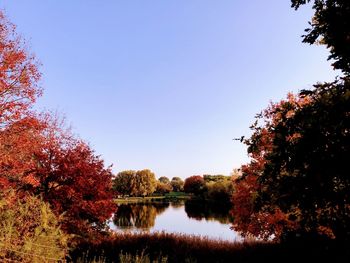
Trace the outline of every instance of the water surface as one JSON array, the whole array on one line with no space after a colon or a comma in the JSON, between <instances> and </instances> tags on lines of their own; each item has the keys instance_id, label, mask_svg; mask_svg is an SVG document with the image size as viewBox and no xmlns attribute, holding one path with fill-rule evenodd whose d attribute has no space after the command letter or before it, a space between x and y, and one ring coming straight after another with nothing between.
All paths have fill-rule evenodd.
<instances>
[{"instance_id":1,"label":"water surface","mask_svg":"<svg viewBox=\"0 0 350 263\"><path fill-rule=\"evenodd\" d=\"M206 236L213 239L218 239L234 241L240 241L241 239L238 234L230 229L232 220L229 214L229 208L192 201L184 202L164 202L119 204L118 209L111 220L110 227L116 231L127 231L136 232L140 231L155 232L163 231L173 233L180 233L194 235Z\"/></svg>"}]
</instances>

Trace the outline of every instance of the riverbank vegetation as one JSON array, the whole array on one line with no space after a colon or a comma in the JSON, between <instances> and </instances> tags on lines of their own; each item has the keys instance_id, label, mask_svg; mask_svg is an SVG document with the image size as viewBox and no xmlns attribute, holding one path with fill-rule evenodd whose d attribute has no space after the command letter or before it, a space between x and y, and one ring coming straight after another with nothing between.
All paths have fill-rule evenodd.
<instances>
[{"instance_id":1,"label":"riverbank vegetation","mask_svg":"<svg viewBox=\"0 0 350 263\"><path fill-rule=\"evenodd\" d=\"M82 243L79 247L71 252L69 262L79 262L79 258L84 258L84 262L116 262L124 262L120 259L122 254L133 255L134 259L138 255L144 254L144 262L167 262L171 263L186 262L259 262L328 262L346 262L350 255L348 249L342 244L338 244L334 242L305 243L301 242L295 243L280 243L282 244L260 241L232 242L217 240L194 236L166 233L143 233L139 234L114 234L112 238L106 239L97 244L87 243Z\"/></svg>"},{"instance_id":2,"label":"riverbank vegetation","mask_svg":"<svg viewBox=\"0 0 350 263\"><path fill-rule=\"evenodd\" d=\"M162 195L158 195L156 194L151 196L139 197L119 197L115 199L116 204L121 203L139 203L163 201L164 202L176 201L187 200L192 198L192 196L183 192L170 192Z\"/></svg>"}]
</instances>

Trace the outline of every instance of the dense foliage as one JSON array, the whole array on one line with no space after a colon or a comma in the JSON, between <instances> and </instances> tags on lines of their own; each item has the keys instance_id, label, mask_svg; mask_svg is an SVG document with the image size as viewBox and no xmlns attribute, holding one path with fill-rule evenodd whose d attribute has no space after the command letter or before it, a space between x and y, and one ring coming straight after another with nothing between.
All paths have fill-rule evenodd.
<instances>
[{"instance_id":1,"label":"dense foliage","mask_svg":"<svg viewBox=\"0 0 350 263\"><path fill-rule=\"evenodd\" d=\"M9 22L2 11L0 11L0 128L4 128L7 124L22 118L23 114L29 109L36 99L41 93L41 89L38 83L41 75L38 69L38 63L34 57L26 52L24 45L24 41L15 33L15 26Z\"/></svg>"},{"instance_id":2,"label":"dense foliage","mask_svg":"<svg viewBox=\"0 0 350 263\"><path fill-rule=\"evenodd\" d=\"M54 212L58 215L64 212L66 221L63 226L66 231L80 235L85 234L92 230L103 228L105 222L115 210L115 206L112 200L111 181L112 175L110 169L105 169L103 162L86 143L73 137L70 132L63 129L57 119L45 115L45 118L27 118L16 122L0 132L0 178L4 188L9 187L42 196L44 200L50 203Z\"/></svg>"},{"instance_id":3,"label":"dense foliage","mask_svg":"<svg viewBox=\"0 0 350 263\"><path fill-rule=\"evenodd\" d=\"M311 44L318 43L326 45L330 52L329 59L335 60L333 64L334 68L342 70L345 74L349 75L350 69L350 1L346 0L313 0L313 8L315 11L314 15L310 23L311 28L305 30L307 34L302 37L304 37L303 42ZM292 7L297 9L311 0L292 0Z\"/></svg>"},{"instance_id":4,"label":"dense foliage","mask_svg":"<svg viewBox=\"0 0 350 263\"><path fill-rule=\"evenodd\" d=\"M184 181L179 177L173 177L170 183L171 183L171 185L173 189L173 191L177 192L181 192L185 189L183 189L184 185Z\"/></svg>"},{"instance_id":5,"label":"dense foliage","mask_svg":"<svg viewBox=\"0 0 350 263\"><path fill-rule=\"evenodd\" d=\"M163 176L159 178L158 181L165 184L170 184L170 181L168 177Z\"/></svg>"},{"instance_id":6,"label":"dense foliage","mask_svg":"<svg viewBox=\"0 0 350 263\"><path fill-rule=\"evenodd\" d=\"M298 96L289 95L288 99L272 105L259 116L264 121L261 127L257 123L253 126L254 134L246 142L253 161L248 165L243 167L243 178L236 181L236 192L233 198L236 229L261 237L268 238L273 234L278 238L291 232L300 235L324 235L331 238L343 239L350 234L348 222L350 209L350 200L349 196L350 186L346 164L349 160L349 147L350 143L348 134L350 126L350 93L347 81L340 81L330 84L318 85L314 91L304 92Z\"/></svg>"},{"instance_id":7,"label":"dense foliage","mask_svg":"<svg viewBox=\"0 0 350 263\"><path fill-rule=\"evenodd\" d=\"M206 183L206 189L205 198L210 201L212 202L216 202L222 205L226 205L230 204L231 197L233 193L233 184L231 180L229 179L230 180L225 179L227 180L222 180L215 182Z\"/></svg>"},{"instance_id":8,"label":"dense foliage","mask_svg":"<svg viewBox=\"0 0 350 263\"><path fill-rule=\"evenodd\" d=\"M40 196L44 201L49 203L53 212L58 216L64 213L65 217L59 221L65 231L80 236L87 236L96 230L100 231L106 227L106 221L116 209L112 199L111 182L112 175L109 167L105 169L103 161L94 152L87 143L75 137L69 130L64 128L64 122L51 113L39 114L32 111L31 107L42 91L39 85L40 74L38 70L38 64L32 55L28 54L21 39L15 32L15 27L9 23L2 12L0 12L0 163L0 191L14 190L18 196L29 194Z\"/></svg>"},{"instance_id":9,"label":"dense foliage","mask_svg":"<svg viewBox=\"0 0 350 263\"><path fill-rule=\"evenodd\" d=\"M17 196L13 191L1 192L0 201L0 260L14 262L39 262L56 261L64 260L68 252L68 245L67 247L68 236L60 228L59 220L49 207L49 205L36 197L28 195Z\"/></svg>"},{"instance_id":10,"label":"dense foliage","mask_svg":"<svg viewBox=\"0 0 350 263\"><path fill-rule=\"evenodd\" d=\"M191 193L200 196L205 190L205 182L202 176L196 175L195 176L191 176L185 179L184 186L184 191L187 193Z\"/></svg>"},{"instance_id":11,"label":"dense foliage","mask_svg":"<svg viewBox=\"0 0 350 263\"><path fill-rule=\"evenodd\" d=\"M230 204L231 197L233 192L233 185L231 176L217 175L204 175L202 176L193 176L186 178L184 186L184 190L186 193L190 193L194 195L198 199L207 200L205 201L216 203L222 206L226 206Z\"/></svg>"},{"instance_id":12,"label":"dense foliage","mask_svg":"<svg viewBox=\"0 0 350 263\"><path fill-rule=\"evenodd\" d=\"M173 190L173 186L172 188L170 181L168 177L162 176L157 181L155 193L157 193L163 195L172 191Z\"/></svg>"},{"instance_id":13,"label":"dense foliage","mask_svg":"<svg viewBox=\"0 0 350 263\"><path fill-rule=\"evenodd\" d=\"M157 181L155 177L154 173L147 169L136 171L131 170L123 171L117 174L113 180L113 188L116 193L117 194L133 196L147 196L152 194L156 189L157 185Z\"/></svg>"},{"instance_id":14,"label":"dense foliage","mask_svg":"<svg viewBox=\"0 0 350 263\"><path fill-rule=\"evenodd\" d=\"M289 94L287 99L271 105L257 117L256 122L252 125L253 135L245 142L248 146L248 151L252 159L250 163L242 167L242 177L235 181L235 190L232 201L234 205L233 214L235 220L233 228L245 234L267 239L288 240L292 238L335 239L341 242L350 240L350 181L347 164L350 160L350 136L350 80L347 76L330 83L321 83L314 85L314 89L301 91L297 96ZM323 1L319 0L314 3L315 15L309 33L303 40L312 44L320 37L320 41L332 49L330 58L335 60L334 67L342 70L345 75L349 75L349 1ZM309 1L292 1L295 8Z\"/></svg>"}]
</instances>

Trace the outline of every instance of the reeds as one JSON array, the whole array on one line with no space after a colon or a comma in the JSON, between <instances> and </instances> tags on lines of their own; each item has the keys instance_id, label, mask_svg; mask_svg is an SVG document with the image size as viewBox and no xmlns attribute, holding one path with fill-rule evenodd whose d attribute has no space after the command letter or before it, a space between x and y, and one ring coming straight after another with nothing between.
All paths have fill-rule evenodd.
<instances>
[{"instance_id":1,"label":"reeds","mask_svg":"<svg viewBox=\"0 0 350 263\"><path fill-rule=\"evenodd\" d=\"M291 262L295 263L304 262L350 262L350 253L345 246L333 243L297 243L279 244L268 242L248 241L250 242L232 242L220 240L214 240L197 236L161 232L157 233L135 233L115 234L113 237L103 240L98 244L92 244L88 242L81 243L80 246L71 252L71 258L69 261L74 262L83 255L87 262L91 262L94 258L103 256L104 262L122 262L121 253L131 258L141 254L146 255L149 262L160 262L159 259L167 258L167 261L162 260L162 262L178 263L183 262L267 262Z\"/></svg>"}]
</instances>

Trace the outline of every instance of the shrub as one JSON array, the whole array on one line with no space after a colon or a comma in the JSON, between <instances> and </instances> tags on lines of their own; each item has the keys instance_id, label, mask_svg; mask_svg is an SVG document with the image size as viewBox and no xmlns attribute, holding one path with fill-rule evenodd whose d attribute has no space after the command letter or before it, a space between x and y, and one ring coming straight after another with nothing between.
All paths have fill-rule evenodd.
<instances>
[{"instance_id":1,"label":"shrub","mask_svg":"<svg viewBox=\"0 0 350 263\"><path fill-rule=\"evenodd\" d=\"M26 195L21 198L15 195L14 190L6 193L1 193L0 206L0 259L19 262L43 262L47 260L56 261L63 260L67 253L67 248L68 236L61 231L57 218L51 210L48 204L36 197Z\"/></svg>"}]
</instances>

